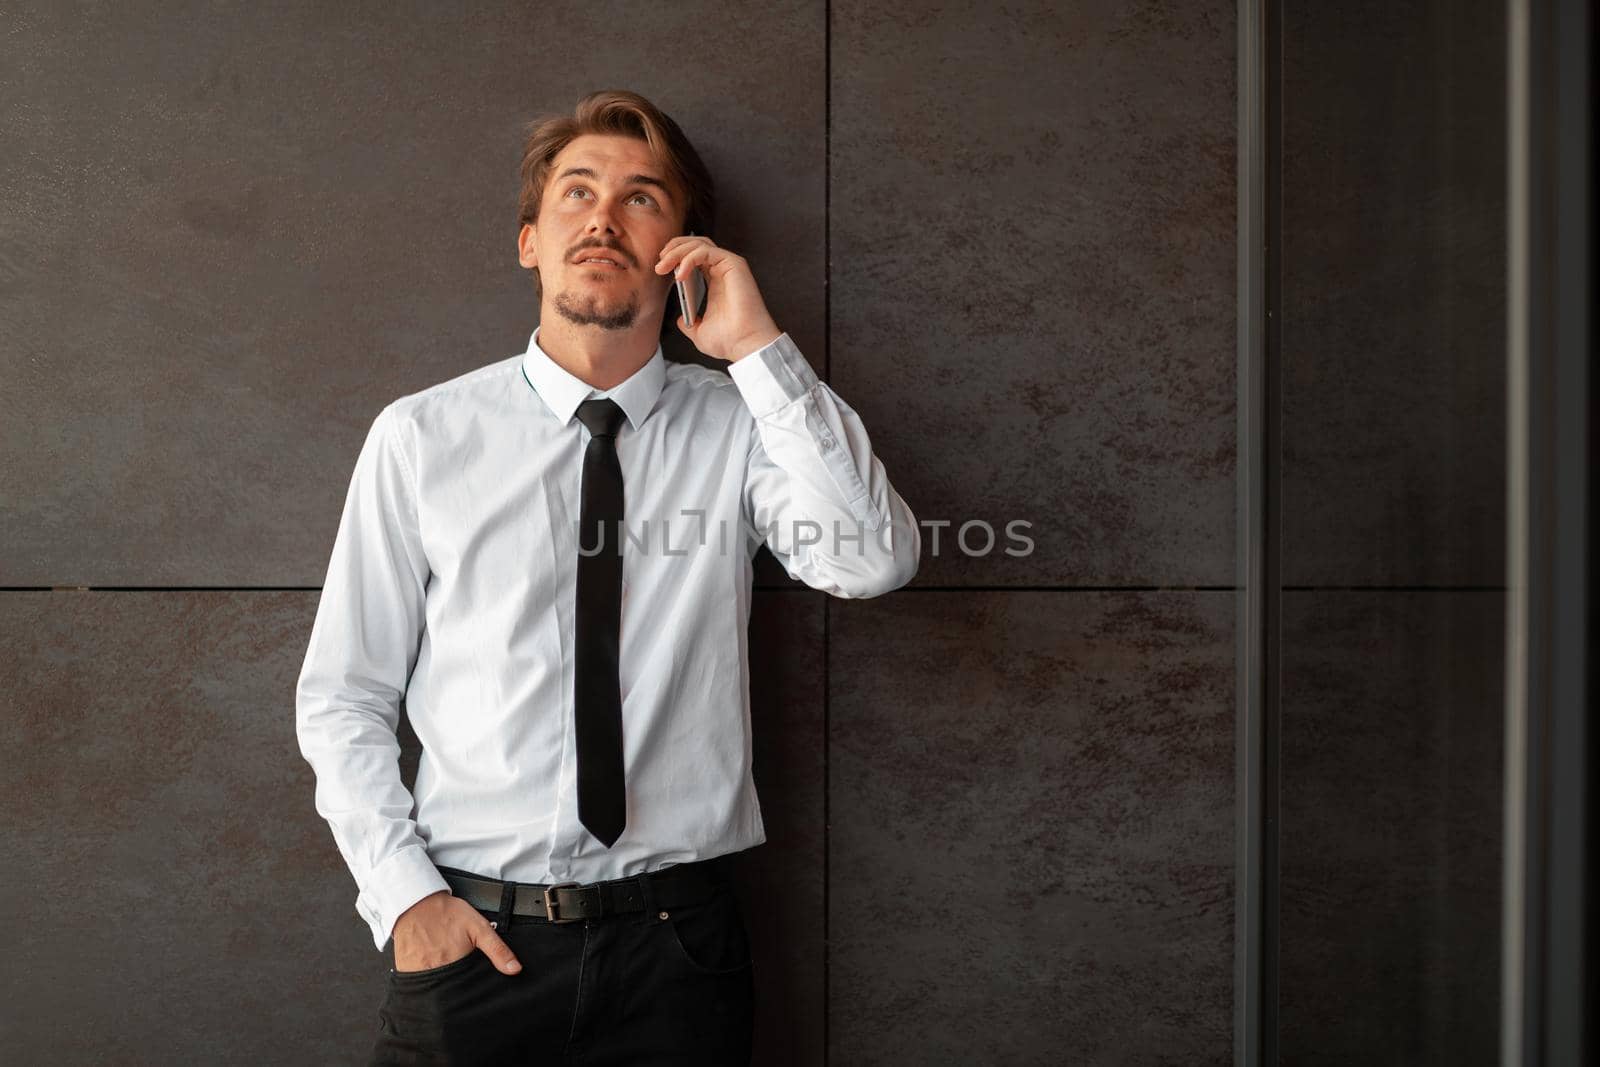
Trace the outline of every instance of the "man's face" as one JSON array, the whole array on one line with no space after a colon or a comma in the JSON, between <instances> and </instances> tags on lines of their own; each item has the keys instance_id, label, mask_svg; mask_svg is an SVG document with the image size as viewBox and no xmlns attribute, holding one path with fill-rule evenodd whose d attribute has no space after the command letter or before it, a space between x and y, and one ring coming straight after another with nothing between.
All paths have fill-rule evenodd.
<instances>
[{"instance_id":1,"label":"man's face","mask_svg":"<svg viewBox=\"0 0 1600 1067\"><path fill-rule=\"evenodd\" d=\"M522 266L539 269L544 304L573 324L609 330L627 330L643 319L658 330L673 282L671 275L655 274L654 266L666 241L681 234L687 209L677 188L668 188L665 170L655 161L646 142L628 136L588 134L577 137L553 160L535 224L524 226L519 235L519 259ZM581 257L610 257L617 265L578 262Z\"/></svg>"}]
</instances>

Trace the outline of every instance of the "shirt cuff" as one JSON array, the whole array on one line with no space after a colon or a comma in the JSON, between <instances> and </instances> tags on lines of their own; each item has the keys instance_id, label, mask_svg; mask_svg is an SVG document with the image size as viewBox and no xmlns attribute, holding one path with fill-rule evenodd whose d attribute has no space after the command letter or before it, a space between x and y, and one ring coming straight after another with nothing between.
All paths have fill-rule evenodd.
<instances>
[{"instance_id":1,"label":"shirt cuff","mask_svg":"<svg viewBox=\"0 0 1600 1067\"><path fill-rule=\"evenodd\" d=\"M363 891L378 920L373 933L380 951L390 938L398 917L418 901L439 890L451 891L449 886L421 845L413 845L402 849L374 868Z\"/></svg>"},{"instance_id":2,"label":"shirt cuff","mask_svg":"<svg viewBox=\"0 0 1600 1067\"><path fill-rule=\"evenodd\" d=\"M753 415L760 418L808 393L819 381L814 371L795 345L788 333L784 332L767 345L729 364L729 373Z\"/></svg>"}]
</instances>

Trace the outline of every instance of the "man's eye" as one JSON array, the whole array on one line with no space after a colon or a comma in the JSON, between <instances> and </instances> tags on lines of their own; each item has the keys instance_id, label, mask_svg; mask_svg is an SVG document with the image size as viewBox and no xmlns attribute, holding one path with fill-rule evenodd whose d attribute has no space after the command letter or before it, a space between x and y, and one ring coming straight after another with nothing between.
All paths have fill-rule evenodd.
<instances>
[{"instance_id":1,"label":"man's eye","mask_svg":"<svg viewBox=\"0 0 1600 1067\"><path fill-rule=\"evenodd\" d=\"M572 186L564 196L570 198L574 192L587 192L586 188L579 186ZM643 199L649 202L653 203L653 199L647 194L641 192L633 195L629 200L638 199Z\"/></svg>"}]
</instances>

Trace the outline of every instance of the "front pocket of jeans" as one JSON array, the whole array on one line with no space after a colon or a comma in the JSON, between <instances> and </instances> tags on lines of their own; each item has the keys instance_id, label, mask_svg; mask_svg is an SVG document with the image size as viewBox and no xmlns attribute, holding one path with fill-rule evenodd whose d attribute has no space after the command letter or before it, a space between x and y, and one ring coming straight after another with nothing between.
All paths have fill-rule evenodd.
<instances>
[{"instance_id":1,"label":"front pocket of jeans","mask_svg":"<svg viewBox=\"0 0 1600 1067\"><path fill-rule=\"evenodd\" d=\"M471 963L475 957L482 955L481 951L475 944L466 956L432 968L418 971L401 971L391 968L389 976L398 981L434 977L450 973L458 969L463 969Z\"/></svg>"},{"instance_id":2,"label":"front pocket of jeans","mask_svg":"<svg viewBox=\"0 0 1600 1067\"><path fill-rule=\"evenodd\" d=\"M704 902L672 909L663 924L669 927L670 940L679 958L691 969L705 974L728 974L750 967L752 963L751 945L736 900L727 888L720 888Z\"/></svg>"}]
</instances>

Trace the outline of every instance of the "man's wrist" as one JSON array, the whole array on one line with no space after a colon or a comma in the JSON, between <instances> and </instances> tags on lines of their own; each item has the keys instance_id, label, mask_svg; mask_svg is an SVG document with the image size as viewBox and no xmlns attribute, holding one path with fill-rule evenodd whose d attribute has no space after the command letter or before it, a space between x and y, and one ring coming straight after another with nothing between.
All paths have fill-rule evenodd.
<instances>
[{"instance_id":1,"label":"man's wrist","mask_svg":"<svg viewBox=\"0 0 1600 1067\"><path fill-rule=\"evenodd\" d=\"M783 333L774 323L763 329L750 334L731 347L731 351L735 354L728 357L728 363L735 363L769 345Z\"/></svg>"},{"instance_id":2,"label":"man's wrist","mask_svg":"<svg viewBox=\"0 0 1600 1067\"><path fill-rule=\"evenodd\" d=\"M404 847L381 863L367 876L366 889L374 909L387 927L387 933L391 936L400 915L420 900L438 891L449 891L449 884L438 871L421 843Z\"/></svg>"}]
</instances>

